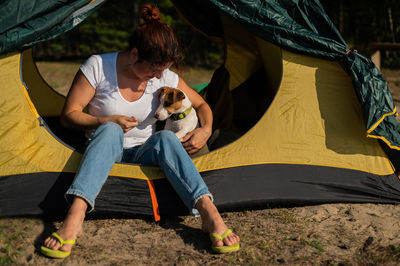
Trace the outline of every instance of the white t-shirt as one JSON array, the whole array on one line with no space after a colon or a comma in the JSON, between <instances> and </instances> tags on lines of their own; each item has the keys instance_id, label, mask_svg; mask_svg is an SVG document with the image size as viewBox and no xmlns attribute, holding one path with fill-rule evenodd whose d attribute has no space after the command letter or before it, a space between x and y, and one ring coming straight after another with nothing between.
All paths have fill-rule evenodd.
<instances>
[{"instance_id":1,"label":"white t-shirt","mask_svg":"<svg viewBox=\"0 0 400 266\"><path fill-rule=\"evenodd\" d=\"M164 70L160 79L154 78L148 80L144 94L137 101L130 102L123 98L119 90L116 69L116 61L118 52L97 55L92 56L79 68L83 73L90 83L96 90L94 98L88 103L88 113L94 116L101 117L116 115L124 115L130 117L134 117L138 120L139 125L124 134L124 148L132 147L143 144L155 131L155 124L154 113L159 103L157 90L161 87L165 86L177 88L179 80L178 75L168 69ZM88 131L88 137L90 138L94 131Z\"/></svg>"}]
</instances>

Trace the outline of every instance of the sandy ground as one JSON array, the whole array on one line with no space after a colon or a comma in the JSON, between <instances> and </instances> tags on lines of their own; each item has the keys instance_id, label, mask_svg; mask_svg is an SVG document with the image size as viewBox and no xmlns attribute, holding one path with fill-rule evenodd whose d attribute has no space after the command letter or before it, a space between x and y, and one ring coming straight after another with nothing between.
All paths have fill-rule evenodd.
<instances>
[{"instance_id":1,"label":"sandy ground","mask_svg":"<svg viewBox=\"0 0 400 266\"><path fill-rule=\"evenodd\" d=\"M220 255L211 253L209 237L201 231L199 218L189 216L165 218L157 224L150 218L101 219L87 220L84 224L84 235L80 237L70 257L63 260L48 259L40 254L40 246L44 238L61 224L57 221L45 221L39 218L9 218L0 220L0 264L37 265L84 265L88 264L109 265L257 265L273 264L300 265L400 265L400 205L358 204L329 204L324 205L289 208L282 208L224 213L223 217L231 228L241 236L241 250L237 253Z\"/></svg>"}]
</instances>

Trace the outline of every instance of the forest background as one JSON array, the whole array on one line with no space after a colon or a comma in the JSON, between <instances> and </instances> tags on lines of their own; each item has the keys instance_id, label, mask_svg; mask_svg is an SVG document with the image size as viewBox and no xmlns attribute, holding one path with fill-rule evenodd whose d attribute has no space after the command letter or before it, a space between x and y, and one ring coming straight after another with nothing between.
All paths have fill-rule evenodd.
<instances>
[{"instance_id":1,"label":"forest background","mask_svg":"<svg viewBox=\"0 0 400 266\"><path fill-rule=\"evenodd\" d=\"M223 57L223 47L205 37L196 31L180 16L170 0L160 0L156 1L146 0L109 0L99 9L77 28L55 39L41 44L35 47L35 56L37 60L55 61L72 60L81 60L93 54L126 49L130 33L139 24L138 14L141 4L150 3L159 7L161 11L163 21L167 22L175 31L182 45L185 57L184 64L199 67L214 68L222 63ZM321 0L324 9L341 33L343 37L350 47L356 49L362 54L369 57L373 51L370 44L376 42L388 42L393 43L400 42L400 0L354 0L350 1L340 0ZM400 69L400 51L384 51L381 55L381 63L383 68Z\"/></svg>"}]
</instances>

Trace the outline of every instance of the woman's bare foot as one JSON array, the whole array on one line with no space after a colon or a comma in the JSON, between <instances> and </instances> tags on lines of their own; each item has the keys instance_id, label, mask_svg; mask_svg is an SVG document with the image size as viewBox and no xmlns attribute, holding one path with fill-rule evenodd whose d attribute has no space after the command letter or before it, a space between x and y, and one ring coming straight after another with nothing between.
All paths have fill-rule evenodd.
<instances>
[{"instance_id":1,"label":"woman's bare foot","mask_svg":"<svg viewBox=\"0 0 400 266\"><path fill-rule=\"evenodd\" d=\"M75 197L75 198L61 227L56 233L64 240L74 240L82 234L82 225L84 220L87 207L86 201L79 197ZM57 250L59 249L63 251L69 251L73 248L71 244L65 244L60 249L60 242L52 236L48 236L44 242L44 246L50 249Z\"/></svg>"},{"instance_id":2,"label":"woman's bare foot","mask_svg":"<svg viewBox=\"0 0 400 266\"><path fill-rule=\"evenodd\" d=\"M202 229L204 232L213 233L220 235L224 234L228 229L228 228L224 222L217 209L209 197L205 196L200 199L196 204L196 207L200 214L202 221ZM224 245L229 246L233 245L241 240L235 233L231 233L223 239L223 241L213 237L211 237L212 245L219 247Z\"/></svg>"}]
</instances>

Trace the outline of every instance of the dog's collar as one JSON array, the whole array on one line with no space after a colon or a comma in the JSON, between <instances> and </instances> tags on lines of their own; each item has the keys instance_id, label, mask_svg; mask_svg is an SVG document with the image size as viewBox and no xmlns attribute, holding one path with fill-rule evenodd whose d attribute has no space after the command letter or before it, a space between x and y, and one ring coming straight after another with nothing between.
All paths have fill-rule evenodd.
<instances>
[{"instance_id":1,"label":"dog's collar","mask_svg":"<svg viewBox=\"0 0 400 266\"><path fill-rule=\"evenodd\" d=\"M170 117L171 119L176 121L182 119L186 117L192 109L192 106L191 106L183 112L181 113L176 113L171 115Z\"/></svg>"}]
</instances>

